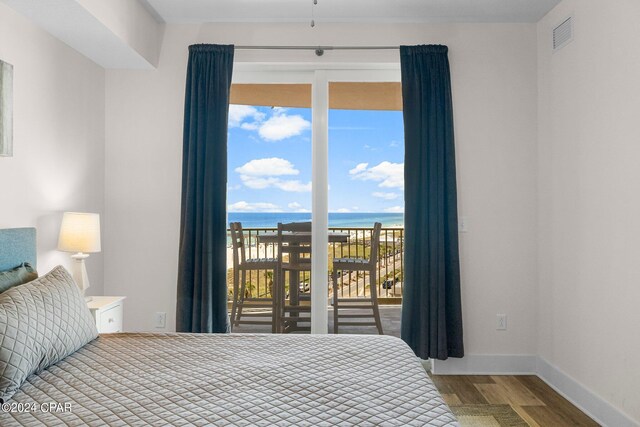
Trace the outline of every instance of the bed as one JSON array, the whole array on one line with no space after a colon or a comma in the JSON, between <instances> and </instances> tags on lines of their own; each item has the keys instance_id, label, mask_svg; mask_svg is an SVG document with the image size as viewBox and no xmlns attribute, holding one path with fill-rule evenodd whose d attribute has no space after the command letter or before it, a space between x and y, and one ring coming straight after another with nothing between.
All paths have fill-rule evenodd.
<instances>
[{"instance_id":1,"label":"bed","mask_svg":"<svg viewBox=\"0 0 640 427\"><path fill-rule=\"evenodd\" d=\"M224 425L253 426L346 426L350 425L457 426L456 420L408 346L396 338L384 336L332 335L168 334L126 333L100 336L65 358L36 374L30 375L0 411L0 426L81 426L85 425L136 426L185 426ZM4 251L3 233L0 229L0 251Z\"/></svg>"}]
</instances>

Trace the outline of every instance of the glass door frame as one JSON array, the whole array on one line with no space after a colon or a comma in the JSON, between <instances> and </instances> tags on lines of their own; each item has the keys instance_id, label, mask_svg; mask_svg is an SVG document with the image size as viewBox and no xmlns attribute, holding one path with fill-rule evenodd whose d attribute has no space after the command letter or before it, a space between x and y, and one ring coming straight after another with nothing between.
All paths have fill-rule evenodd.
<instances>
[{"instance_id":1,"label":"glass door frame","mask_svg":"<svg viewBox=\"0 0 640 427\"><path fill-rule=\"evenodd\" d=\"M235 62L232 83L257 84L310 84L312 91L312 226L311 317L311 334L328 334L328 206L329 190L328 186L329 148L329 82L401 82L399 63L370 64L364 63L348 65L344 64L248 63Z\"/></svg>"}]
</instances>

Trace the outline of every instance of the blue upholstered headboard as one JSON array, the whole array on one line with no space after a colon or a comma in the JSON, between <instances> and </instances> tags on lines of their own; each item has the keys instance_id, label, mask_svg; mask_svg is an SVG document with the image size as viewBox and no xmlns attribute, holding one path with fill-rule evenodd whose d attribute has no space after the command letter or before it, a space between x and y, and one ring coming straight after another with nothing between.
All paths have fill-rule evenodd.
<instances>
[{"instance_id":1,"label":"blue upholstered headboard","mask_svg":"<svg viewBox=\"0 0 640 427\"><path fill-rule=\"evenodd\" d=\"M14 228L12 229L0 229L0 271L11 269L18 266L24 262L30 263L34 269L37 268L36 239L36 228Z\"/></svg>"}]
</instances>

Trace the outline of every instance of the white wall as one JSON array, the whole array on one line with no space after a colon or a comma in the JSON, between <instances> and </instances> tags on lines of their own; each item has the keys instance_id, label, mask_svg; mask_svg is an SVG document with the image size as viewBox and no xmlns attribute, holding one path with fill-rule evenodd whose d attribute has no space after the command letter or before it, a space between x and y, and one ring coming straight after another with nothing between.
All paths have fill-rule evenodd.
<instances>
[{"instance_id":1,"label":"white wall","mask_svg":"<svg viewBox=\"0 0 640 427\"><path fill-rule=\"evenodd\" d=\"M14 157L0 159L0 228L34 226L38 228L38 270L42 275L58 264L70 266L69 255L55 250L62 212L67 210L104 212L104 94L105 75L104 70L48 34L0 2L0 59L14 65ZM101 294L103 290L103 254L94 254L86 262L92 285L88 294Z\"/></svg>"},{"instance_id":2,"label":"white wall","mask_svg":"<svg viewBox=\"0 0 640 427\"><path fill-rule=\"evenodd\" d=\"M180 206L183 104L188 45L199 42L254 44L393 45L423 43L443 43L450 46L455 112L459 175L460 213L468 218L470 232L461 235L465 340L468 354L536 354L536 220L536 137L537 131L536 28L535 24L359 25L322 24L313 29L301 24L167 25L158 69L154 71L107 70L106 218L105 243L105 293L128 295L124 327L128 330L153 330L153 312L168 312L168 330L174 330ZM328 52L319 60L312 52L258 52L236 51L236 64L249 61L276 62L399 62L398 51L368 52ZM500 332L495 330L497 312L509 315L509 331Z\"/></svg>"},{"instance_id":3,"label":"white wall","mask_svg":"<svg viewBox=\"0 0 640 427\"><path fill-rule=\"evenodd\" d=\"M539 354L546 360L640 423L640 371L636 357L640 352L640 244L640 72L640 28L637 19L640 14L640 2L635 0L597 1L565 0L538 24L539 86L539 222L540 234L539 257ZM554 54L551 48L551 29L572 14L574 18L575 37L573 42Z\"/></svg>"}]
</instances>

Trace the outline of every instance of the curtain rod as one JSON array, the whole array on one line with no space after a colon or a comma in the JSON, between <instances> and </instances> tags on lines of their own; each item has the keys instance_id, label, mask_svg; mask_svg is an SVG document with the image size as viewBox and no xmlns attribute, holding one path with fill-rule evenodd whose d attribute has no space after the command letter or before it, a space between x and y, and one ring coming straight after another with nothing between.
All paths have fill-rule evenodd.
<instances>
[{"instance_id":1,"label":"curtain rod","mask_svg":"<svg viewBox=\"0 0 640 427\"><path fill-rule=\"evenodd\" d=\"M250 50L314 50L318 49L329 50L384 50L399 49L399 46L244 46L235 46L235 49Z\"/></svg>"},{"instance_id":2,"label":"curtain rod","mask_svg":"<svg viewBox=\"0 0 640 427\"><path fill-rule=\"evenodd\" d=\"M396 50L400 48L397 46L235 46L235 49L240 50L314 50L317 56L322 56L326 50Z\"/></svg>"}]
</instances>

